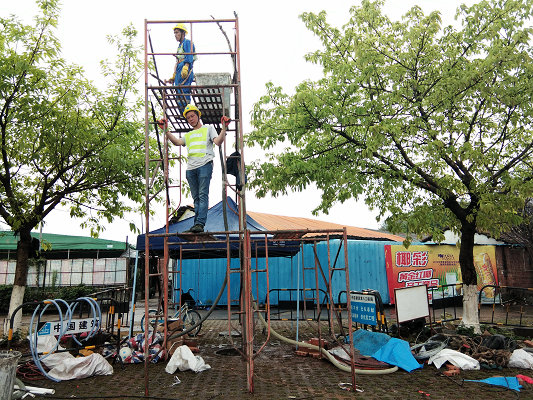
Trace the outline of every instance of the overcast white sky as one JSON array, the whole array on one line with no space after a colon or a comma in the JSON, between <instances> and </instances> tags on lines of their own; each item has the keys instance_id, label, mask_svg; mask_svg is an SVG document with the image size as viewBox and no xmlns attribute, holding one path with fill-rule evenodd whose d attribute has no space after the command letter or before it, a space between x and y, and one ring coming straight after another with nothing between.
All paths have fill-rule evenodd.
<instances>
[{"instance_id":1,"label":"overcast white sky","mask_svg":"<svg viewBox=\"0 0 533 400\"><path fill-rule=\"evenodd\" d=\"M271 81L289 91L304 79L319 79L321 71L317 66L305 62L304 55L318 48L319 42L305 27L298 16L305 11L318 12L325 9L330 23L340 26L347 21L349 6L361 4L359 0L335 0L331 1L315 0L272 0L268 1L236 0L204 0L197 2L158 0L104 0L80 1L71 0L63 2L57 35L62 43L63 55L68 61L83 66L88 77L98 85L99 75L99 60L113 57L113 51L106 41L106 35L115 34L131 22L139 30L139 44L143 43L144 20L188 20L233 18L233 11L238 13L241 51L241 76L244 132L250 131L249 114L253 105L265 91L265 83ZM362 201L351 200L343 204L333 207L328 215L312 216L311 212L319 203L319 191L309 189L304 192L276 198L257 199L249 190L246 196L247 210L283 215L314 218L345 225L376 229L379 225L375 218L377 214L367 208ZM456 8L461 3L474 1L388 0L385 10L391 18L397 19L415 4L419 4L426 12L437 9L442 12L444 24L452 23ZM69 220L67 210L57 210L47 218L43 232L88 236L90 231L81 229L78 222ZM26 23L31 23L37 9L33 0L0 0L0 15L4 17L14 13ZM132 221L140 227L145 216L133 215L127 220L118 220L109 225L101 237L110 239L135 241L137 236L129 231L128 223ZM221 200L220 182L213 178L210 194L210 207ZM168 33L168 48L159 51L175 51L176 46L171 29ZM164 219L157 217L150 224L150 230L164 226ZM160 71L160 76L171 77L172 66ZM220 175L219 163L216 159L214 176ZM153 43L159 48L164 43ZM6 229L5 224L0 224L0 229ZM200 42L195 42L199 52Z\"/></svg>"}]
</instances>

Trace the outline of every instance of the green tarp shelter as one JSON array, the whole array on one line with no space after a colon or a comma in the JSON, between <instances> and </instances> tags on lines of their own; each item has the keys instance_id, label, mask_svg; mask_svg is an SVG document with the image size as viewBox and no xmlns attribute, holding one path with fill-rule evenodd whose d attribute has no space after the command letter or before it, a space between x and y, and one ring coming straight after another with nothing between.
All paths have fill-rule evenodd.
<instances>
[{"instance_id":1,"label":"green tarp shelter","mask_svg":"<svg viewBox=\"0 0 533 400\"><path fill-rule=\"evenodd\" d=\"M38 241L41 240L41 256L47 259L82 258L109 258L120 257L130 246L125 242L103 239L98 239L90 237L64 235L56 234L31 232L32 237ZM0 259L15 259L18 239L12 231L0 231Z\"/></svg>"}]
</instances>

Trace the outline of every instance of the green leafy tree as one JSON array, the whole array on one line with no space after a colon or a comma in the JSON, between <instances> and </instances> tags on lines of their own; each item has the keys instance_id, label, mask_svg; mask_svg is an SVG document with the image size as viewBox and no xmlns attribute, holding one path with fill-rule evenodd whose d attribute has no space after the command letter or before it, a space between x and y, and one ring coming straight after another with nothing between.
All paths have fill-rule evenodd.
<instances>
[{"instance_id":1,"label":"green leafy tree","mask_svg":"<svg viewBox=\"0 0 533 400\"><path fill-rule=\"evenodd\" d=\"M31 26L24 25L14 16L0 19L0 218L18 234L17 263L10 312L22 302L27 277L28 261L32 245L30 233L57 205L69 206L71 216L84 219L82 227L89 227L94 237L103 230L100 220L110 221L131 210L131 204L144 202L144 133L139 111L142 105L136 86L142 70L138 47L133 43L137 33L131 26L124 29L120 37L109 37L109 43L117 48L116 62L103 61L101 65L106 89L101 92L84 75L83 68L66 62L60 55L60 44L54 35L59 12L57 0L43 0L38 2L41 11Z\"/></svg>"},{"instance_id":2,"label":"green leafy tree","mask_svg":"<svg viewBox=\"0 0 533 400\"><path fill-rule=\"evenodd\" d=\"M432 234L437 241L443 237L438 227L447 226L460 235L460 263L465 289L463 322L479 329L477 313L476 276L473 259L474 235L477 229L490 232L495 236L522 220L517 212L532 193L533 138L532 119L533 71L530 22L532 5L530 0L482 1L470 7L462 6L457 11L457 26L443 26L439 11L426 15L416 5L398 21L391 21L382 11L383 1L366 1L350 10L350 20L340 29L328 24L325 13L304 13L301 17L306 25L321 41L321 49L306 55L307 60L322 66L324 77L316 81L303 81L290 96L271 83L267 83L267 93L254 106L252 117L253 131L247 137L249 143L269 150L264 159L251 165L251 185L259 195L284 193L287 189L302 190L313 182L323 194L315 211L327 211L333 203L363 196L368 205L380 211L379 217L389 214L388 226L397 232L406 221L409 233Z\"/></svg>"}]
</instances>

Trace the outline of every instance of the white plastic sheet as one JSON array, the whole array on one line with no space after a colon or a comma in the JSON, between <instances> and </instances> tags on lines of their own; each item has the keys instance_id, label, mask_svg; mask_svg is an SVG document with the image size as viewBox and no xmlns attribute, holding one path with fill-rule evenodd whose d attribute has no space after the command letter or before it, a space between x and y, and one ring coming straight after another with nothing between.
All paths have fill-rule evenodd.
<instances>
[{"instance_id":1,"label":"white plastic sheet","mask_svg":"<svg viewBox=\"0 0 533 400\"><path fill-rule=\"evenodd\" d=\"M519 368L529 369L533 369L533 354L530 353L522 349L517 349L513 351L513 352L509 360L508 367Z\"/></svg>"},{"instance_id":2,"label":"white plastic sheet","mask_svg":"<svg viewBox=\"0 0 533 400\"><path fill-rule=\"evenodd\" d=\"M449 362L455 366L463 370L479 370L480 366L479 361L467 355L457 351L450 349L444 349L428 359L428 364L435 364L436 368L440 368L445 362Z\"/></svg>"},{"instance_id":3,"label":"white plastic sheet","mask_svg":"<svg viewBox=\"0 0 533 400\"><path fill-rule=\"evenodd\" d=\"M210 369L210 365L206 364L202 357L198 356L195 356L187 345L182 345L177 348L173 354L166 367L165 366L165 371L170 374L174 374L178 368L180 372L181 371L191 370L195 372L199 372Z\"/></svg>"},{"instance_id":4,"label":"white plastic sheet","mask_svg":"<svg viewBox=\"0 0 533 400\"><path fill-rule=\"evenodd\" d=\"M42 363L51 370L47 373L54 378L61 380L80 379L96 375L113 375L113 368L105 358L101 354L94 353L86 357L75 357L67 352L61 352L59 353L54 353L42 359ZM52 335L39 338L37 347L39 352L47 352L53 350L57 341ZM63 349L60 345L58 351Z\"/></svg>"}]
</instances>

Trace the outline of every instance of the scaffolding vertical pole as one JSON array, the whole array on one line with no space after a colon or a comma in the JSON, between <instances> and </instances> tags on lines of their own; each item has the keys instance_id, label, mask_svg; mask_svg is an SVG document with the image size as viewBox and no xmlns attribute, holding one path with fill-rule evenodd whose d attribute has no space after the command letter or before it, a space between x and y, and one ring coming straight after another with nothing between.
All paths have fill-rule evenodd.
<instances>
[{"instance_id":1,"label":"scaffolding vertical pole","mask_svg":"<svg viewBox=\"0 0 533 400\"><path fill-rule=\"evenodd\" d=\"M296 295L297 303L296 308L297 306L296 321L296 339L297 343L299 339L299 331L300 309L300 258L299 254L296 255L297 261L297 288ZM302 262L303 267L303 244L299 242L299 248L301 252ZM296 350L298 350L298 345L296 345ZM305 291L305 287L302 283L302 285ZM291 258L291 265L292 263L292 256ZM303 277L303 270L302 272L302 279ZM304 303L305 301L305 294L304 296Z\"/></svg>"},{"instance_id":2,"label":"scaffolding vertical pole","mask_svg":"<svg viewBox=\"0 0 533 400\"><path fill-rule=\"evenodd\" d=\"M326 241L327 245L327 250L328 272L328 278L326 282L329 300L329 305L328 320L330 332L334 333L333 313L336 312L335 307L335 302L333 296L332 286L333 272L331 261L330 236L328 232ZM342 326L340 328L342 331Z\"/></svg>"},{"instance_id":3,"label":"scaffolding vertical pole","mask_svg":"<svg viewBox=\"0 0 533 400\"><path fill-rule=\"evenodd\" d=\"M226 261L226 281L227 303L227 312L228 332L228 336L231 343L232 341L232 336L231 313L231 272L232 274L231 267L231 252L230 241L228 237L226 237L226 252L227 256Z\"/></svg>"},{"instance_id":4,"label":"scaffolding vertical pole","mask_svg":"<svg viewBox=\"0 0 533 400\"><path fill-rule=\"evenodd\" d=\"M148 43L148 34L147 21L145 18L144 23L144 53L145 101L145 206L145 227L146 231L145 238L145 272L144 276L145 280L145 293L144 306L145 314L149 308L148 304L149 288L149 242L149 202L150 160L149 130L148 99L148 57L147 53ZM148 365L147 361L148 355L148 340L144 340L144 371L145 397L149 395L148 386ZM145 337L148 333L148 318L145 316Z\"/></svg>"},{"instance_id":5,"label":"scaffolding vertical pole","mask_svg":"<svg viewBox=\"0 0 533 400\"><path fill-rule=\"evenodd\" d=\"M316 296L317 318L317 324L319 355L321 357L322 342L321 331L321 316L320 293L318 273L318 266L319 262L317 254L317 249L316 251L317 244L316 239L313 243L314 258L315 264L314 263L315 281L316 288L315 290Z\"/></svg>"},{"instance_id":6,"label":"scaffolding vertical pole","mask_svg":"<svg viewBox=\"0 0 533 400\"><path fill-rule=\"evenodd\" d=\"M252 298L251 260L251 253L250 232L247 228L244 232L244 250L243 254L244 258L244 307L245 315L244 322L246 325L244 332L243 340L245 341L245 353L247 365L248 391L252 394L254 390L253 375L254 369L253 346L253 321Z\"/></svg>"},{"instance_id":7,"label":"scaffolding vertical pole","mask_svg":"<svg viewBox=\"0 0 533 400\"><path fill-rule=\"evenodd\" d=\"M164 182L166 192L165 201L166 206L165 209L165 231L163 253L163 267L160 269L163 276L161 280L163 288L161 295L163 296L163 303L162 305L164 318L163 319L163 348L166 349L167 347L168 326L167 322L168 314L168 281L169 249L168 245L169 223L170 218L169 211L170 206L169 181L169 152L168 139L165 132L168 127L166 123L164 125L163 148L163 160ZM163 95L163 110L165 116L166 114L166 106L167 102L166 91Z\"/></svg>"},{"instance_id":8,"label":"scaffolding vertical pole","mask_svg":"<svg viewBox=\"0 0 533 400\"><path fill-rule=\"evenodd\" d=\"M241 255L245 259L241 263L242 269L241 276L244 283L244 293L240 300L244 300L244 304L240 309L244 308L243 321L243 328L244 332L243 339L245 342L245 350L247 365L248 391L252 394L254 390L253 379L253 314L251 300L252 293L251 280L251 250L250 235L246 223L246 210L245 193L246 185L245 178L244 145L242 119L242 106L240 84L240 52L239 29L238 16L235 14L235 43L237 80L235 89L236 127L236 139L241 156L240 159L240 176L243 177L242 187L238 197L239 219L239 235L243 248Z\"/></svg>"},{"instance_id":9,"label":"scaffolding vertical pole","mask_svg":"<svg viewBox=\"0 0 533 400\"><path fill-rule=\"evenodd\" d=\"M353 339L353 331L351 310L350 297L350 284L348 252L347 231L346 226L343 229L344 259L345 259L345 276L346 282L347 304L348 331L349 333L350 359L350 363L352 383L352 390L356 393L356 385L355 362L355 353Z\"/></svg>"}]
</instances>

